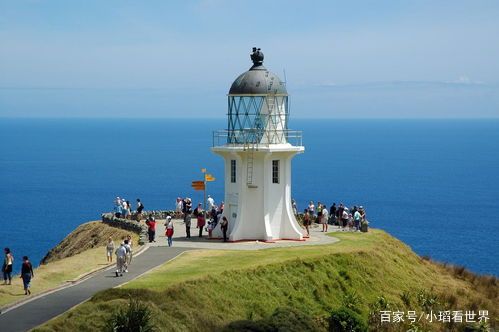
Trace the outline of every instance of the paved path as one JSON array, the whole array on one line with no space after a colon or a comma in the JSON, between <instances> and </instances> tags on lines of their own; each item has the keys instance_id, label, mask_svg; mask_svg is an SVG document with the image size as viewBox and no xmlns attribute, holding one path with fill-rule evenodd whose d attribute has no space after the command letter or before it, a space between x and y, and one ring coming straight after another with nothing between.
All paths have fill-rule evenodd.
<instances>
[{"instance_id":1,"label":"paved path","mask_svg":"<svg viewBox=\"0 0 499 332\"><path fill-rule=\"evenodd\" d=\"M35 299L29 302L8 310L0 315L0 330L12 332L29 330L63 313L78 304L85 301L98 292L107 289L112 288L131 280L159 265L175 257L181 253L189 249L177 247L168 248L162 247L151 247L133 260L128 273L125 273L123 277L114 277L115 267L97 273L89 278L81 282L69 287Z\"/></svg>"}]
</instances>

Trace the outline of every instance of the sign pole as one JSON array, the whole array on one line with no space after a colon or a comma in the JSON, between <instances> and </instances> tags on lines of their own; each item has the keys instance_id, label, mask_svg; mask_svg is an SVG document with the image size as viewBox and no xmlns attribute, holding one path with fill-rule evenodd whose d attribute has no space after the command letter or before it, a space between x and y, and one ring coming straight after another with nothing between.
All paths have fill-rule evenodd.
<instances>
[{"instance_id":1,"label":"sign pole","mask_svg":"<svg viewBox=\"0 0 499 332\"><path fill-rule=\"evenodd\" d=\"M206 177L206 168L203 168L202 171L203 175L204 187L203 193L204 192L203 206L204 214L205 224L206 222L206 182L207 184Z\"/></svg>"}]
</instances>

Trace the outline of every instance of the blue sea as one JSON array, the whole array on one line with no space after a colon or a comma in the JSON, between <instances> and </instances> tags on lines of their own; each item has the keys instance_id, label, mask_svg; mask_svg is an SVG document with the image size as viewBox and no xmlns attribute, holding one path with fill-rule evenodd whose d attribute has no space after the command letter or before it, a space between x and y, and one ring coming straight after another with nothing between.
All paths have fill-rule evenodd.
<instances>
[{"instance_id":1,"label":"blue sea","mask_svg":"<svg viewBox=\"0 0 499 332\"><path fill-rule=\"evenodd\" d=\"M312 120L290 119L290 128L304 131L305 153L293 158L292 191L300 209L305 208L309 200L365 206L372 227L381 228L405 242L420 255L428 255L437 260L463 265L476 272L499 275L499 120ZM24 254L37 262L54 246L81 223L99 219L102 212L112 210L112 200L118 195L133 201L140 196L147 209L173 209L176 196L192 196L196 202L202 200L201 193L191 191L190 181L201 179L201 168L207 168L218 180L209 184L208 192L218 201L223 199L223 160L210 152L213 130L226 128L226 119L131 120L74 119L70 120L0 119L0 247L11 247L18 264Z\"/></svg>"}]
</instances>

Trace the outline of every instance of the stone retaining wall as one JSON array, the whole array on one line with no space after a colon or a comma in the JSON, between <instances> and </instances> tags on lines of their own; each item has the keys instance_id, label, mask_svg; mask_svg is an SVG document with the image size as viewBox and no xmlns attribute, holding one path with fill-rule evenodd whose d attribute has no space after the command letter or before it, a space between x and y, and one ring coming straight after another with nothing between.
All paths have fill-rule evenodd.
<instances>
[{"instance_id":1,"label":"stone retaining wall","mask_svg":"<svg viewBox=\"0 0 499 332\"><path fill-rule=\"evenodd\" d=\"M143 245L148 238L147 227L144 225L134 220L129 220L115 217L113 213L105 213L101 215L102 222L112 227L118 228L130 231L139 234L139 245Z\"/></svg>"}]
</instances>

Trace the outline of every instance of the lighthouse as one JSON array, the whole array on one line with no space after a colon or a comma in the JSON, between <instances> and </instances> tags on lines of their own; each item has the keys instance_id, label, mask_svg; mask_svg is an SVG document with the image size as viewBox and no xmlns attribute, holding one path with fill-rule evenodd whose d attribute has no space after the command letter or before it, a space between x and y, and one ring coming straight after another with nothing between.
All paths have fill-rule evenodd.
<instances>
[{"instance_id":1,"label":"lighthouse","mask_svg":"<svg viewBox=\"0 0 499 332\"><path fill-rule=\"evenodd\" d=\"M254 48L250 57L253 64L249 70L239 75L231 85L228 96L227 129L213 132L213 152L224 158L225 178L225 207L224 214L229 221L229 241L252 240L272 241L279 240L302 240L303 236L292 209L291 190L291 161L295 155L304 152L301 132L288 130L289 110L289 102L285 83L263 66L264 55L260 49ZM221 234L218 226L214 234Z\"/></svg>"}]
</instances>

